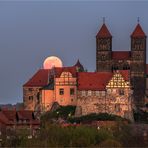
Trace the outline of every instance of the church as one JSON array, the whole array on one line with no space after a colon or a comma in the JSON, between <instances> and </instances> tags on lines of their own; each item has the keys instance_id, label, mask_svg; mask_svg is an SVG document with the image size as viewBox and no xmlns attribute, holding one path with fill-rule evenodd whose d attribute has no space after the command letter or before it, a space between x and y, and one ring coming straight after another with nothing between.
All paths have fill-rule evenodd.
<instances>
[{"instance_id":1,"label":"church","mask_svg":"<svg viewBox=\"0 0 148 148\"><path fill-rule=\"evenodd\" d=\"M146 50L146 35L143 30L139 23L139 21L131 35L131 51L112 51L112 35L104 22L102 26L99 30L96 36L96 72L86 72L83 67L79 60L73 66L67 67L54 67L50 69L40 69L34 74L32 78L27 81L23 86L23 99L24 105L26 110L31 110L35 111L42 112L50 110L55 102L62 106L71 105L76 106L76 111L75 115L78 116L84 115L92 113L106 113L118 115L128 119L132 119L132 113L133 109L143 107L146 102L147 98L148 88L147 81L147 77Z\"/></svg>"},{"instance_id":2,"label":"church","mask_svg":"<svg viewBox=\"0 0 148 148\"><path fill-rule=\"evenodd\" d=\"M143 105L145 97L146 89L146 78L147 74L146 67L147 67L146 62L146 36L141 26L138 21L138 23L131 35L131 51L112 51L112 36L107 27L104 23L99 31L96 36L96 67L97 71L102 71L107 72L105 71L124 70L129 70L130 72L130 80L133 90L134 103L135 103L137 107L139 107Z\"/></svg>"}]
</instances>

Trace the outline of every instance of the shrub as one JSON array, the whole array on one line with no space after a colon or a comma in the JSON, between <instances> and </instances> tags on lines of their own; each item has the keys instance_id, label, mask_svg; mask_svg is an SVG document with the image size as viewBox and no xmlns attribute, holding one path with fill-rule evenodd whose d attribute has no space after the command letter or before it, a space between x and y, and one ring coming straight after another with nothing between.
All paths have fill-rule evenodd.
<instances>
[{"instance_id":1,"label":"shrub","mask_svg":"<svg viewBox=\"0 0 148 148\"><path fill-rule=\"evenodd\" d=\"M109 121L123 121L127 119L122 118L122 117L110 114L104 113L95 114L97 113L93 113L91 114L79 117L72 117L68 118L68 121L72 123L76 122L77 123L81 123L79 122L86 123L91 122L96 120Z\"/></svg>"}]
</instances>

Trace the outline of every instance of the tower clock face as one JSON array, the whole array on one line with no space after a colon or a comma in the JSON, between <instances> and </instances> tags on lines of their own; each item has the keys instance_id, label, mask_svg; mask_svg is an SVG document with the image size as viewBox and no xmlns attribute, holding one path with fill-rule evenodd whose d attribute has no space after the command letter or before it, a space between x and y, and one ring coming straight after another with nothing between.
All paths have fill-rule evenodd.
<instances>
[{"instance_id":1,"label":"tower clock face","mask_svg":"<svg viewBox=\"0 0 148 148\"><path fill-rule=\"evenodd\" d=\"M99 49L103 50L107 50L110 49L110 40L108 39L100 39L99 42Z\"/></svg>"},{"instance_id":2,"label":"tower clock face","mask_svg":"<svg viewBox=\"0 0 148 148\"><path fill-rule=\"evenodd\" d=\"M133 39L133 45L132 45L134 50L143 50L144 48L144 40L142 39Z\"/></svg>"}]
</instances>

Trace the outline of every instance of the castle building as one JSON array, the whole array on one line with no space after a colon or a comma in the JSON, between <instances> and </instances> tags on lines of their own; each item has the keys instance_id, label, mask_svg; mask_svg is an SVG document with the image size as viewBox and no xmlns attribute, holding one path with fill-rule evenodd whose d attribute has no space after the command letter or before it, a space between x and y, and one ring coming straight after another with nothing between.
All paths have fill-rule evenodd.
<instances>
[{"instance_id":1,"label":"castle building","mask_svg":"<svg viewBox=\"0 0 148 148\"><path fill-rule=\"evenodd\" d=\"M146 63L146 36L139 22L131 35L131 51L112 51L112 36L104 22L96 37L96 72L85 72L82 64L78 60L76 64L70 67L55 67L51 69L42 69L38 70L36 74L27 82L23 86L23 97L24 105L27 110L31 110L41 112L43 112L51 109L53 104L56 102L60 105L64 106L67 105L72 105L76 106L76 116L85 115L91 113L101 113L106 112L106 113L118 115L132 120L132 113L133 107L139 108L144 105L144 100L148 95L148 80L147 76L148 72L148 67Z\"/></svg>"},{"instance_id":2,"label":"castle building","mask_svg":"<svg viewBox=\"0 0 148 148\"><path fill-rule=\"evenodd\" d=\"M131 84L133 87L134 92L133 90L134 103L135 103L137 107L142 106L144 102L146 87L146 36L139 22L131 35L131 51L112 51L112 36L107 27L105 23L104 23L99 31L96 36L96 69L98 72L101 71L107 72L117 70L130 70Z\"/></svg>"},{"instance_id":3,"label":"castle building","mask_svg":"<svg viewBox=\"0 0 148 148\"><path fill-rule=\"evenodd\" d=\"M132 92L130 83L129 72L128 70L118 70L120 71L110 72L83 72L78 74L78 97L77 95L78 100L77 101L76 116L86 115L92 113L106 113L118 115L132 120L132 99L131 94Z\"/></svg>"},{"instance_id":4,"label":"castle building","mask_svg":"<svg viewBox=\"0 0 148 148\"><path fill-rule=\"evenodd\" d=\"M74 66L68 67L55 67L52 69L40 69L28 82L23 85L23 93L24 105L27 110L40 111L45 111L50 110L51 106L52 106L53 102L57 102L60 105L64 105L62 106L69 105L75 105L76 107L77 99L77 73L81 71L84 71L84 69L80 62L79 63L79 59L76 64Z\"/></svg>"}]
</instances>

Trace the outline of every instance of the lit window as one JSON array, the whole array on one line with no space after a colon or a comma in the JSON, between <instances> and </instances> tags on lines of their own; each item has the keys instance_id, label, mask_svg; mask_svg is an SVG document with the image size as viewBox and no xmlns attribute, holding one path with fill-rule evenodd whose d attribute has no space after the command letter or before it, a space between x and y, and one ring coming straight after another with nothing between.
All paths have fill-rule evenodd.
<instances>
[{"instance_id":1,"label":"lit window","mask_svg":"<svg viewBox=\"0 0 148 148\"><path fill-rule=\"evenodd\" d=\"M64 95L64 90L65 89L61 88L59 90L59 95Z\"/></svg>"},{"instance_id":2,"label":"lit window","mask_svg":"<svg viewBox=\"0 0 148 148\"><path fill-rule=\"evenodd\" d=\"M92 95L92 91L90 89L88 92L88 96L91 96Z\"/></svg>"},{"instance_id":3,"label":"lit window","mask_svg":"<svg viewBox=\"0 0 148 148\"><path fill-rule=\"evenodd\" d=\"M75 92L74 88L70 88L70 95L74 95L75 93Z\"/></svg>"}]
</instances>

